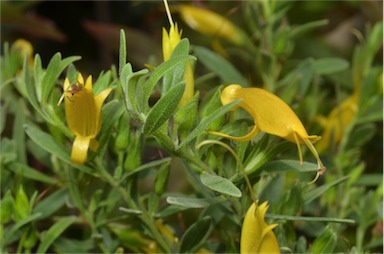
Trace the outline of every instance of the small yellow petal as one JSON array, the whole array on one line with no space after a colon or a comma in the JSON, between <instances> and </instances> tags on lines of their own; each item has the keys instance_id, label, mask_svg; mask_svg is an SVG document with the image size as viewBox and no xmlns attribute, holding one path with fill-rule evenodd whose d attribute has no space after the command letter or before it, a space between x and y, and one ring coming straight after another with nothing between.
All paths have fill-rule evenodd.
<instances>
[{"instance_id":1,"label":"small yellow petal","mask_svg":"<svg viewBox=\"0 0 384 254\"><path fill-rule=\"evenodd\" d=\"M84 81L83 77L81 73L78 73L78 82L83 85L84 85Z\"/></svg>"},{"instance_id":2,"label":"small yellow petal","mask_svg":"<svg viewBox=\"0 0 384 254\"><path fill-rule=\"evenodd\" d=\"M87 158L87 154L91 139L90 137L76 136L72 148L71 156L71 160L73 163L80 164L84 164Z\"/></svg>"}]
</instances>

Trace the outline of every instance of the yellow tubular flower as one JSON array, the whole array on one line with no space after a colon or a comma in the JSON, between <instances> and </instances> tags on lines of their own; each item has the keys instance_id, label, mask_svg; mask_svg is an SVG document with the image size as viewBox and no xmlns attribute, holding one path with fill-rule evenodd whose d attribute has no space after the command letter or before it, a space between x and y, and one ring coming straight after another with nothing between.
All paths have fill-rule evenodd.
<instances>
[{"instance_id":1,"label":"yellow tubular flower","mask_svg":"<svg viewBox=\"0 0 384 254\"><path fill-rule=\"evenodd\" d=\"M101 108L104 101L111 91L111 89L106 89L96 96L94 96L92 88L92 77L89 76L84 85L84 80L81 74L79 73L77 82L71 85L66 77L63 87L64 91L65 109L67 124L70 130L75 136L71 154L71 161L75 163L82 164L86 161L88 149L90 145L93 150L97 149L98 144L95 139L99 132L101 127Z\"/></svg>"},{"instance_id":2,"label":"yellow tubular flower","mask_svg":"<svg viewBox=\"0 0 384 254\"><path fill-rule=\"evenodd\" d=\"M191 28L201 33L212 36L217 36L225 39L234 43L241 46L244 42L244 37L239 29L230 21L224 17L220 15L206 9L197 8L190 5L180 5L178 8L182 18Z\"/></svg>"},{"instance_id":3,"label":"yellow tubular flower","mask_svg":"<svg viewBox=\"0 0 384 254\"><path fill-rule=\"evenodd\" d=\"M241 141L248 141L256 137L260 131L281 137L296 144L298 149L300 162L301 165L303 161L300 144L305 144L313 154L317 160L318 168L318 172L314 181L316 181L318 177L324 173L326 169L321 161L317 152L312 143L318 141L321 137L314 135L309 135L300 120L294 112L285 102L275 95L265 90L257 88L243 88L239 85L233 84L226 87L221 94L221 99L223 106L238 99L242 99L242 102L238 104L238 107L242 107L253 117L255 125L251 132L241 137L235 137L219 132L211 131L210 133L234 140Z\"/></svg>"},{"instance_id":4,"label":"yellow tubular flower","mask_svg":"<svg viewBox=\"0 0 384 254\"><path fill-rule=\"evenodd\" d=\"M316 145L317 150L321 153L325 152L328 148L332 139L335 144L338 144L342 138L343 132L351 123L356 115L358 111L358 100L357 96L353 95L344 101L340 105L333 109L327 118L323 117L318 117L318 121L323 125L324 129L322 136L323 137Z\"/></svg>"},{"instance_id":5,"label":"yellow tubular flower","mask_svg":"<svg viewBox=\"0 0 384 254\"><path fill-rule=\"evenodd\" d=\"M12 45L11 50L17 52L19 52L22 59L24 59L25 54L27 54L28 60L28 65L31 67L33 67L34 63L34 55L33 57L34 50L32 45L29 41L22 39L17 39Z\"/></svg>"},{"instance_id":6,"label":"yellow tubular flower","mask_svg":"<svg viewBox=\"0 0 384 254\"><path fill-rule=\"evenodd\" d=\"M181 38L182 31L179 31L177 23L174 24L171 17L168 6L166 1L164 1L170 24L170 29L168 34L165 28L163 28L162 41L162 45L163 55L164 61L167 61L175 48L178 44L180 42ZM188 103L193 98L194 92L194 81L193 70L191 64L187 61L183 78L185 82L185 89L182 97L178 106L182 107Z\"/></svg>"},{"instance_id":7,"label":"yellow tubular flower","mask_svg":"<svg viewBox=\"0 0 384 254\"><path fill-rule=\"evenodd\" d=\"M257 200L256 203L252 203L246 214L244 219L243 224L241 235L240 248L240 253L245 254L250 253L254 254L259 253L264 253L268 254L275 253L280 253L280 249L275 235L272 230L279 224L272 224L268 225L264 219L266 212L268 209L268 202L264 202L259 206Z\"/></svg>"}]
</instances>

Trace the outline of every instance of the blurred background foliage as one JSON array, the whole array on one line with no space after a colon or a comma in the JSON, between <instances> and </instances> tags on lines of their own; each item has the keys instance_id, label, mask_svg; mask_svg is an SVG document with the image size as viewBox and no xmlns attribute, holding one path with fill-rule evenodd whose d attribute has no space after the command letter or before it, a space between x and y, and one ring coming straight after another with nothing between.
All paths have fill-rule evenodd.
<instances>
[{"instance_id":1,"label":"blurred background foliage","mask_svg":"<svg viewBox=\"0 0 384 254\"><path fill-rule=\"evenodd\" d=\"M382 110L382 1L263 1L275 7L269 16L261 1L202 1L170 2L173 17L183 32L182 37L190 40L192 54L198 58L195 67L195 90L199 92L200 117L208 115L220 106L217 90L219 86L230 82L222 71L215 68L206 52L217 52L224 60L219 61L219 68L227 59L249 86L263 87L277 94L292 106L311 134L321 134L328 125L323 120L356 90L356 81L361 84L358 116L337 141L331 135L329 145L321 155L329 171L319 180L318 187L302 187L308 177L285 169L287 159L297 158L296 149L286 149L287 145L274 137L260 136L249 147L229 142L246 164L260 163L250 175L256 196L271 203L268 219L281 224L275 230L282 251L289 253L323 253L327 252L376 253L382 251L383 222L382 199L383 141ZM133 121L125 113L113 118L111 144L101 147L109 165L124 165L126 172L140 172L127 192L121 191L110 180L96 181L89 166L77 167L78 171L68 174L68 167L58 162L67 156L49 156L44 150L52 144L38 145L40 140L30 133L21 135L14 134L25 130L18 123L30 124L36 114L31 111L25 116L16 110L30 108L23 99L27 93L20 85L10 92L4 86L18 71L5 72L2 59L1 179L2 233L5 239L2 251L13 252L55 251L60 253L81 252L192 252L238 252L239 228L244 210L250 202L250 196L237 201L232 196L224 201L204 192L194 170L179 172L179 168L190 168L185 161L168 159L169 151L150 138L144 138L139 129L140 123ZM1 34L2 56L6 52L5 43L13 44L19 37L30 41L45 67L58 51L64 57L81 56L81 61L76 61L76 69L95 77L119 64L120 28L126 33L127 61L132 64L133 70L142 70L146 64L157 66L162 63L161 46L162 27L170 27L161 1L1 1ZM176 6L185 3L211 10L229 19L248 36L249 44L240 45L221 39L218 45L215 37L204 35L190 28L182 19ZM209 147L199 152L207 165L224 169L224 175L233 176L237 174L222 165L235 165L234 160L225 159L223 148ZM37 117L36 123L62 145L67 145L65 127L53 127ZM209 127L244 132L245 114L238 113L233 124L224 125L224 118L219 119ZM166 199L161 183L157 183L158 200L149 195L159 178L157 174L168 180L166 191L172 199ZM320 220L306 221L309 216L350 219L356 223L332 223ZM190 200L176 197L183 194L195 198L210 198L211 206L205 203L187 204ZM269 151L271 163L253 160L261 151ZM140 205L134 210L122 193L129 193ZM144 216L155 213L157 217L140 223L135 216L144 212ZM29 152L15 154L15 143L24 145ZM103 77L115 81L116 69L108 72ZM23 68L22 59L11 60L17 68ZM110 102L107 112L112 113L118 106ZM102 129L102 143L109 139ZM157 91L151 101L155 101L159 96ZM124 134L130 141L127 149ZM289 161L287 165L294 167L296 162ZM37 214L41 216L36 224L30 222L37 219ZM160 232L164 237L155 236L153 232ZM127 122L133 123L131 127L124 127ZM157 170L145 171L146 166ZM302 216L306 218L292 218L288 216ZM127 180L135 174L128 173ZM68 64L76 58L68 58ZM48 118L56 113L48 112ZM274 157L280 159L273 164ZM105 152L107 147L114 151ZM19 143L20 139L29 139ZM300 76L299 82L294 78Z\"/></svg>"}]
</instances>

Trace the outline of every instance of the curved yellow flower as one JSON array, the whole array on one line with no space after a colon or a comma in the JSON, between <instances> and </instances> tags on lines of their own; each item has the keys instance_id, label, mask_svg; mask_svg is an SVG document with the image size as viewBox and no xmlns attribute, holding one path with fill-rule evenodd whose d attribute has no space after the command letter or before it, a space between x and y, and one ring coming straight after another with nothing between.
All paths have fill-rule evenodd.
<instances>
[{"instance_id":1,"label":"curved yellow flower","mask_svg":"<svg viewBox=\"0 0 384 254\"><path fill-rule=\"evenodd\" d=\"M345 100L331 111L328 117L318 117L317 120L324 128L322 136L323 138L315 145L319 153L325 152L328 148L332 139L335 144L338 144L340 141L344 131L352 122L358 111L358 100L357 96L353 95Z\"/></svg>"},{"instance_id":2,"label":"curved yellow flower","mask_svg":"<svg viewBox=\"0 0 384 254\"><path fill-rule=\"evenodd\" d=\"M321 161L317 152L312 143L318 141L321 137L314 135L309 135L300 120L294 112L285 102L275 95L265 90L257 88L243 88L239 85L233 84L226 87L223 91L221 97L222 104L225 105L238 99L242 99L242 102L236 107L242 107L253 117L255 125L251 132L241 137L234 137L220 132L210 131L210 133L238 141L248 141L254 138L260 131L281 137L296 144L299 152L300 164L302 164L303 160L300 144L305 144L313 154L317 160L318 168L318 173L314 181L316 181L318 177L324 173L326 169Z\"/></svg>"},{"instance_id":3,"label":"curved yellow flower","mask_svg":"<svg viewBox=\"0 0 384 254\"><path fill-rule=\"evenodd\" d=\"M224 17L216 13L206 9L199 8L189 5L181 5L176 9L179 11L182 18L191 28L199 32L207 35L220 37L232 42L238 45L242 45L244 42L244 37L240 29L237 27L230 21Z\"/></svg>"},{"instance_id":4,"label":"curved yellow flower","mask_svg":"<svg viewBox=\"0 0 384 254\"><path fill-rule=\"evenodd\" d=\"M181 36L182 32L181 29L179 32L177 23L173 23L171 15L166 0L164 2L170 23L170 27L169 34L165 28L163 28L162 41L162 48L164 61L168 60L173 51L181 40ZM193 70L191 64L187 61L185 68L184 74L185 88L184 92L179 104L179 107L182 107L192 100L194 93L194 81Z\"/></svg>"},{"instance_id":5,"label":"curved yellow flower","mask_svg":"<svg viewBox=\"0 0 384 254\"><path fill-rule=\"evenodd\" d=\"M64 89L65 111L68 128L76 136L72 148L71 157L71 161L75 163L82 164L86 161L88 149L90 145L93 150L97 149L98 144L95 139L99 132L101 127L101 108L104 101L111 91L111 89L106 89L96 96L94 96L92 88L92 76L88 77L85 83L81 74L79 73L77 82L71 85L66 77L63 88Z\"/></svg>"},{"instance_id":6,"label":"curved yellow flower","mask_svg":"<svg viewBox=\"0 0 384 254\"><path fill-rule=\"evenodd\" d=\"M269 254L276 253L280 253L280 249L275 235L272 230L279 224L272 224L268 225L264 220L266 212L269 206L267 201L263 203L259 206L257 200L256 203L252 203L245 216L243 223L241 235L240 248L240 253L244 254L249 253L255 254L258 253L264 253Z\"/></svg>"},{"instance_id":7,"label":"curved yellow flower","mask_svg":"<svg viewBox=\"0 0 384 254\"><path fill-rule=\"evenodd\" d=\"M15 52L19 52L20 55L23 60L26 53L28 58L28 63L30 67L33 67L34 63L34 55L33 57L34 50L32 44L28 41L24 39L17 39L12 45L11 50Z\"/></svg>"}]
</instances>

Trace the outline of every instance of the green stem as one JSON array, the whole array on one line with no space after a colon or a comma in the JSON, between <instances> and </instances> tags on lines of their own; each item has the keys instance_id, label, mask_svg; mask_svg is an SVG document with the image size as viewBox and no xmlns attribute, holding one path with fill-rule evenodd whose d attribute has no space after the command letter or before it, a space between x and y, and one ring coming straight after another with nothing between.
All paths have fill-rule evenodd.
<instances>
[{"instance_id":1,"label":"green stem","mask_svg":"<svg viewBox=\"0 0 384 254\"><path fill-rule=\"evenodd\" d=\"M150 231L157 242L160 246L165 252L170 253L171 249L169 245L161 234L157 228L155 224L154 217L149 214L148 211L144 210L142 215L138 216L147 227ZM135 203L130 197L130 196L126 191L126 190L117 184L117 183L109 173L108 173L99 160L97 160L97 167L100 173L101 173L101 177L106 181L121 194L124 200L125 201L126 201L130 208L132 208L136 209L137 207Z\"/></svg>"}]
</instances>

